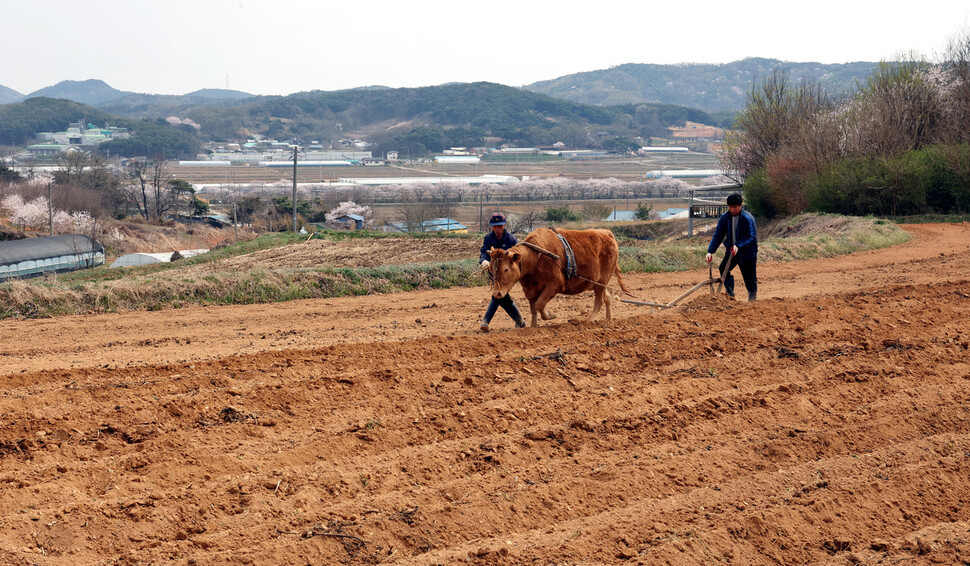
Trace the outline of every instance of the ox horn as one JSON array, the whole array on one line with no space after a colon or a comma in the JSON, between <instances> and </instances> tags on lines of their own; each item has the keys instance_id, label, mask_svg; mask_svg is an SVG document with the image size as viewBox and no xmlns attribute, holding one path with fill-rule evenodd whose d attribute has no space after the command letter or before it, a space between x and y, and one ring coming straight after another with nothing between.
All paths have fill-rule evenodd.
<instances>
[{"instance_id":1,"label":"ox horn","mask_svg":"<svg viewBox=\"0 0 970 566\"><path fill-rule=\"evenodd\" d=\"M541 254L548 256L553 259L558 261L560 258L559 256L531 242L524 241L519 243L520 244Z\"/></svg>"}]
</instances>

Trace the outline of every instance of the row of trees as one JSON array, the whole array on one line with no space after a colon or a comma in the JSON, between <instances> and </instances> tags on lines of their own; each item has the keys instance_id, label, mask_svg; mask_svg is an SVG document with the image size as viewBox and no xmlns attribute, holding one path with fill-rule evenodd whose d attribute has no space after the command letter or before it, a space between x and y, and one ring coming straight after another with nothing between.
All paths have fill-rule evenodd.
<instances>
[{"instance_id":1,"label":"row of trees","mask_svg":"<svg viewBox=\"0 0 970 566\"><path fill-rule=\"evenodd\" d=\"M327 183L302 184L298 193L299 201L319 199L332 209L344 200L367 204L386 204L408 199L418 202L435 202L455 204L506 202L536 202L577 200L671 198L685 197L692 186L681 179L667 177L634 181L625 181L614 178L594 179L575 179L563 177L552 177L526 180L502 185L496 184L471 185L464 183L417 183L403 186L393 185L331 188ZM270 184L251 184L243 186L228 184L207 189L206 197L213 203L238 203L247 198L269 199L276 195L290 194L292 185L288 180ZM725 178L713 177L702 180L700 184L719 184L725 182Z\"/></svg>"},{"instance_id":2,"label":"row of trees","mask_svg":"<svg viewBox=\"0 0 970 566\"><path fill-rule=\"evenodd\" d=\"M453 217L457 206L468 205L493 206L498 203L521 202L536 203L522 221L526 224L558 219L548 218L547 209L560 210L563 201L583 201L581 218L599 219L598 214L608 207L595 201L606 199L626 199L671 198L684 197L692 186L682 180L673 178L647 179L640 181L622 181L614 178L578 180L562 177L527 180L505 185L490 184L476 185L457 183L396 185L331 188L326 184L302 185L298 192L298 215L310 222L330 222L332 212L343 203L349 202L368 207L375 204L392 205L396 217L388 220L400 221L413 229L434 218ZM232 185L207 189L206 196L211 202L233 207L239 221L248 224L263 224L267 229L286 228L292 211L290 183L281 181L276 183L251 185L242 188ZM718 184L725 180L720 178L704 179L703 184Z\"/></svg>"},{"instance_id":3,"label":"row of trees","mask_svg":"<svg viewBox=\"0 0 970 566\"><path fill-rule=\"evenodd\" d=\"M20 194L12 194L4 197L0 202L0 208L6 212L9 222L23 229L43 230L49 229L55 232L63 233L67 232L87 234L94 230L97 221L87 211L78 211L70 212L52 207L46 196L40 196L26 202Z\"/></svg>"},{"instance_id":4,"label":"row of trees","mask_svg":"<svg viewBox=\"0 0 970 566\"><path fill-rule=\"evenodd\" d=\"M765 216L792 214L808 209L859 214L896 214L970 212L970 31L953 39L939 62L930 62L914 54L898 62L882 63L851 96L833 96L815 83L793 83L784 69L778 69L750 88L746 107L736 119L734 132L726 140L721 160L745 182L746 201L756 213Z\"/></svg>"}]
</instances>

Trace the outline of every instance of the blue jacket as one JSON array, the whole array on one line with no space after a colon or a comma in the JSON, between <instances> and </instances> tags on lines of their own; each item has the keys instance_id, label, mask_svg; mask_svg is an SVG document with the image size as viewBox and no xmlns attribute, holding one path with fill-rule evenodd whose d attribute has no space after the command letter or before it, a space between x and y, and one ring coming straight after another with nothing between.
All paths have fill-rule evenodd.
<instances>
[{"instance_id":1,"label":"blue jacket","mask_svg":"<svg viewBox=\"0 0 970 566\"><path fill-rule=\"evenodd\" d=\"M745 262L757 258L758 248L757 229L754 217L743 208L738 217L737 234L737 243L732 242L731 227L731 212L724 213L719 219L714 233L708 248L708 253L714 253L722 242L729 254L732 245L738 245L738 262Z\"/></svg>"},{"instance_id":2,"label":"blue jacket","mask_svg":"<svg viewBox=\"0 0 970 566\"><path fill-rule=\"evenodd\" d=\"M486 260L491 260L488 252L491 247L506 250L518 243L517 239L507 229L503 234L502 240L498 239L492 231L489 232L485 235L482 247L481 247L479 263Z\"/></svg>"}]
</instances>

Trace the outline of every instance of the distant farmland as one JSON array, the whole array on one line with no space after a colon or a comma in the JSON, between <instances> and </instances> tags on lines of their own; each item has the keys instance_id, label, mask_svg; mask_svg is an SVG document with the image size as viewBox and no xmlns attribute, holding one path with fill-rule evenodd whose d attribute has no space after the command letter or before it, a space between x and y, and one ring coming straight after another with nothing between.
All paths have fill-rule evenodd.
<instances>
[{"instance_id":1,"label":"distant farmland","mask_svg":"<svg viewBox=\"0 0 970 566\"><path fill-rule=\"evenodd\" d=\"M297 183L332 182L341 178L364 177L403 177L503 175L520 177L550 177L561 176L574 179L613 178L627 181L642 180L649 169L709 169L717 167L716 158L711 154L688 153L678 154L648 155L643 157L579 159L531 159L525 156L501 161L486 160L476 164L445 164L425 163L409 165L368 167L352 166L297 168ZM292 181L292 169L259 167L248 165L226 166L189 166L172 168L176 177L196 184L272 183L283 180Z\"/></svg>"}]
</instances>

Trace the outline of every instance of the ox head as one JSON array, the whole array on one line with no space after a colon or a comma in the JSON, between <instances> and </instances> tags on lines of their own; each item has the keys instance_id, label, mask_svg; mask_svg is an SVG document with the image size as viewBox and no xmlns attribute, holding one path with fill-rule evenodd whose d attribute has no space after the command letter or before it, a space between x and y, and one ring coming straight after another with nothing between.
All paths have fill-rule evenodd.
<instances>
[{"instance_id":1,"label":"ox head","mask_svg":"<svg viewBox=\"0 0 970 566\"><path fill-rule=\"evenodd\" d=\"M508 294L514 284L519 281L522 275L521 270L520 254L517 252L493 248L489 249L490 261L489 265L492 276L491 295L498 300Z\"/></svg>"}]
</instances>

